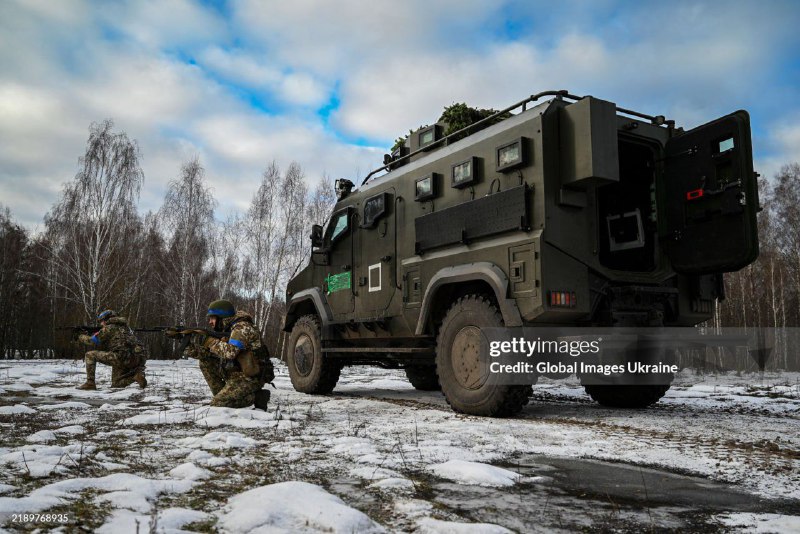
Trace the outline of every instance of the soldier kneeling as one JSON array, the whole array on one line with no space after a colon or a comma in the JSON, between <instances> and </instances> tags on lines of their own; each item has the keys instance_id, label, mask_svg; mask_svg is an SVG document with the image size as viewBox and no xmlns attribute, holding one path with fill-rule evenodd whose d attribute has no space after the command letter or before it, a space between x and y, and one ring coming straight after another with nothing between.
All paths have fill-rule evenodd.
<instances>
[{"instance_id":1,"label":"soldier kneeling","mask_svg":"<svg viewBox=\"0 0 800 534\"><path fill-rule=\"evenodd\" d=\"M111 388L123 388L135 382L142 388L146 388L145 368L146 356L143 348L136 339L125 318L116 316L115 311L107 310L99 314L97 318L101 325L101 329L92 336L84 335L79 336L78 340L82 343L97 348L86 353L85 360L87 378L85 383L77 388L84 390L96 390L95 374L97 361L112 366Z\"/></svg>"},{"instance_id":2,"label":"soldier kneeling","mask_svg":"<svg viewBox=\"0 0 800 534\"><path fill-rule=\"evenodd\" d=\"M230 332L227 338L218 339L210 336L187 348L187 356L198 358L201 371L213 395L211 406L242 408L255 404L256 408L266 410L271 391L262 389L265 383L271 383L274 378L274 369L260 333L249 314L243 311L237 311L229 300L218 300L210 303L207 315L209 328L222 332Z\"/></svg>"}]
</instances>

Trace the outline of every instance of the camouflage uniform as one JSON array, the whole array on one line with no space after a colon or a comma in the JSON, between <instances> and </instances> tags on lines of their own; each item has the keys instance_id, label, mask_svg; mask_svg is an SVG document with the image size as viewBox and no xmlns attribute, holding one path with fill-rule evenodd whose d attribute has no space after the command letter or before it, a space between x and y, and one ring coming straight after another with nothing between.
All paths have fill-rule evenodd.
<instances>
[{"instance_id":1,"label":"camouflage uniform","mask_svg":"<svg viewBox=\"0 0 800 534\"><path fill-rule=\"evenodd\" d=\"M112 366L111 388L118 388L126 387L135 381L143 388L147 385L144 376L146 357L143 347L139 344L132 331L127 324L127 320L122 317L111 317L99 331L92 336L84 335L79 336L78 340L87 345L100 349L88 351L85 356L85 361L87 377L87 385L94 385L97 362Z\"/></svg>"},{"instance_id":2,"label":"camouflage uniform","mask_svg":"<svg viewBox=\"0 0 800 534\"><path fill-rule=\"evenodd\" d=\"M247 312L239 311L233 316L222 319L225 330L230 329L230 337L226 340L209 337L200 344L194 344L187 348L187 356L198 358L201 371L214 396L211 402L211 406L238 408L254 405L256 392L262 389L265 383L273 381L274 375L273 367L262 341L260 332L253 323L252 317Z\"/></svg>"}]
</instances>

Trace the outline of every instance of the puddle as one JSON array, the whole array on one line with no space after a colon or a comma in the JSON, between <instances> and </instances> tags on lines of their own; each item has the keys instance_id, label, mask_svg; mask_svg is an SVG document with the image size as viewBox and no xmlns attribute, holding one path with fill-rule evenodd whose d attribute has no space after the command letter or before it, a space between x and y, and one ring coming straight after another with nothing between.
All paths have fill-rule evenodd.
<instances>
[{"instance_id":1,"label":"puddle","mask_svg":"<svg viewBox=\"0 0 800 534\"><path fill-rule=\"evenodd\" d=\"M432 477L426 480L429 489L424 497L441 511L454 513L468 521L497 524L516 531L535 532L586 530L618 530L622 531L661 530L718 530L723 527L712 517L723 512L743 512L795 514L800 507L800 501L769 501L727 485L700 478L626 464L590 460L554 458L536 455L526 455L501 467L520 473L523 481L511 487L499 488L459 484ZM364 491L356 480L336 479L330 489L364 511L379 505L374 495Z\"/></svg>"}]
</instances>

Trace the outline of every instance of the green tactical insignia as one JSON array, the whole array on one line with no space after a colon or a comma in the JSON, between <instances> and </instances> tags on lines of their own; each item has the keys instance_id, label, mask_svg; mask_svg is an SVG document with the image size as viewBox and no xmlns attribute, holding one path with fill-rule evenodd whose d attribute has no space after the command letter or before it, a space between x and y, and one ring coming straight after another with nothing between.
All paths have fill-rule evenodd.
<instances>
[{"instance_id":1,"label":"green tactical insignia","mask_svg":"<svg viewBox=\"0 0 800 534\"><path fill-rule=\"evenodd\" d=\"M337 274L329 274L325 279L327 287L327 294L342 290L351 288L351 272L344 272Z\"/></svg>"}]
</instances>

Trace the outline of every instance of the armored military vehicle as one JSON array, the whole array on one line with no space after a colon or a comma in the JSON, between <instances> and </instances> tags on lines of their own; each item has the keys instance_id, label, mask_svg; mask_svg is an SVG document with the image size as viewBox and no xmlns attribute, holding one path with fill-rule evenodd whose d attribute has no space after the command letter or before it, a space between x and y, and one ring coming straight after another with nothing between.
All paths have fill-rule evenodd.
<instances>
[{"instance_id":1,"label":"armored military vehicle","mask_svg":"<svg viewBox=\"0 0 800 534\"><path fill-rule=\"evenodd\" d=\"M498 417L518 412L531 394L531 385L495 385L474 376L479 371L478 335L483 328L548 325L628 325L693 326L712 317L715 299L724 298L722 273L738 270L758 257L756 175L753 171L749 116L742 110L686 132L672 121L630 110L591 96L579 97L564 91L546 91L532 96L447 137L444 123L419 129L355 190L349 180L336 181L339 199L326 226L312 229L310 263L287 284L284 355L295 390L314 394L331 393L344 365L368 365L403 369L415 388L425 390L441 389L454 411ZM641 407L658 401L669 385L593 385L585 389L600 404Z\"/></svg>"}]
</instances>

